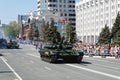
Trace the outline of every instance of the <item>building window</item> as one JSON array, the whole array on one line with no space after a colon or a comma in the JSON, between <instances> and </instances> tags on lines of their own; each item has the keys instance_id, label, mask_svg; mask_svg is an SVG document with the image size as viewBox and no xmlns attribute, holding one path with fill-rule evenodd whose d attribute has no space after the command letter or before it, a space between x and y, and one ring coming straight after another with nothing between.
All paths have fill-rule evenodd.
<instances>
[{"instance_id":1,"label":"building window","mask_svg":"<svg viewBox=\"0 0 120 80\"><path fill-rule=\"evenodd\" d=\"M115 0L110 0L113 2L115 2Z\"/></svg>"},{"instance_id":2,"label":"building window","mask_svg":"<svg viewBox=\"0 0 120 80\"><path fill-rule=\"evenodd\" d=\"M108 4L110 2L107 0L104 1Z\"/></svg>"},{"instance_id":3,"label":"building window","mask_svg":"<svg viewBox=\"0 0 120 80\"><path fill-rule=\"evenodd\" d=\"M48 2L45 0L45 4L46 3Z\"/></svg>"},{"instance_id":4,"label":"building window","mask_svg":"<svg viewBox=\"0 0 120 80\"><path fill-rule=\"evenodd\" d=\"M64 3L66 3L66 0L64 0Z\"/></svg>"},{"instance_id":5,"label":"building window","mask_svg":"<svg viewBox=\"0 0 120 80\"><path fill-rule=\"evenodd\" d=\"M58 11L63 11L61 9Z\"/></svg>"},{"instance_id":6,"label":"building window","mask_svg":"<svg viewBox=\"0 0 120 80\"><path fill-rule=\"evenodd\" d=\"M62 7L62 5L59 5L59 7Z\"/></svg>"},{"instance_id":7,"label":"building window","mask_svg":"<svg viewBox=\"0 0 120 80\"><path fill-rule=\"evenodd\" d=\"M112 5L112 9L115 9L115 7L116 6Z\"/></svg>"},{"instance_id":8,"label":"building window","mask_svg":"<svg viewBox=\"0 0 120 80\"><path fill-rule=\"evenodd\" d=\"M116 23L115 22L115 19L112 19L112 24Z\"/></svg>"},{"instance_id":9,"label":"building window","mask_svg":"<svg viewBox=\"0 0 120 80\"><path fill-rule=\"evenodd\" d=\"M40 6L36 7L39 8L40 8Z\"/></svg>"},{"instance_id":10,"label":"building window","mask_svg":"<svg viewBox=\"0 0 120 80\"><path fill-rule=\"evenodd\" d=\"M64 15L65 16L67 16L66 12Z\"/></svg>"},{"instance_id":11,"label":"building window","mask_svg":"<svg viewBox=\"0 0 120 80\"><path fill-rule=\"evenodd\" d=\"M103 5L103 1L101 0L100 3L100 5Z\"/></svg>"},{"instance_id":12,"label":"building window","mask_svg":"<svg viewBox=\"0 0 120 80\"><path fill-rule=\"evenodd\" d=\"M63 16L63 13L61 13L60 16Z\"/></svg>"},{"instance_id":13,"label":"building window","mask_svg":"<svg viewBox=\"0 0 120 80\"><path fill-rule=\"evenodd\" d=\"M118 4L118 7L120 7L120 4Z\"/></svg>"},{"instance_id":14,"label":"building window","mask_svg":"<svg viewBox=\"0 0 120 80\"><path fill-rule=\"evenodd\" d=\"M75 3L75 1L72 2Z\"/></svg>"},{"instance_id":15,"label":"building window","mask_svg":"<svg viewBox=\"0 0 120 80\"><path fill-rule=\"evenodd\" d=\"M71 5L68 5L68 8L71 8Z\"/></svg>"},{"instance_id":16,"label":"building window","mask_svg":"<svg viewBox=\"0 0 120 80\"><path fill-rule=\"evenodd\" d=\"M67 21L67 18L65 18L65 21Z\"/></svg>"},{"instance_id":17,"label":"building window","mask_svg":"<svg viewBox=\"0 0 120 80\"><path fill-rule=\"evenodd\" d=\"M75 14L69 14L69 16L75 16Z\"/></svg>"},{"instance_id":18,"label":"building window","mask_svg":"<svg viewBox=\"0 0 120 80\"><path fill-rule=\"evenodd\" d=\"M107 12L109 9L107 6L106 8Z\"/></svg>"},{"instance_id":19,"label":"building window","mask_svg":"<svg viewBox=\"0 0 120 80\"><path fill-rule=\"evenodd\" d=\"M69 21L75 21L77 19L73 18L69 18Z\"/></svg>"},{"instance_id":20,"label":"building window","mask_svg":"<svg viewBox=\"0 0 120 80\"><path fill-rule=\"evenodd\" d=\"M40 4L40 1L38 1L38 4Z\"/></svg>"},{"instance_id":21,"label":"building window","mask_svg":"<svg viewBox=\"0 0 120 80\"><path fill-rule=\"evenodd\" d=\"M52 2L52 0L48 0L48 2Z\"/></svg>"},{"instance_id":22,"label":"building window","mask_svg":"<svg viewBox=\"0 0 120 80\"><path fill-rule=\"evenodd\" d=\"M108 25L109 21L110 20L106 20L105 23L106 24Z\"/></svg>"},{"instance_id":23,"label":"building window","mask_svg":"<svg viewBox=\"0 0 120 80\"><path fill-rule=\"evenodd\" d=\"M103 8L101 8L101 12L103 12Z\"/></svg>"},{"instance_id":24,"label":"building window","mask_svg":"<svg viewBox=\"0 0 120 80\"><path fill-rule=\"evenodd\" d=\"M101 21L101 25L103 25L103 21Z\"/></svg>"},{"instance_id":25,"label":"building window","mask_svg":"<svg viewBox=\"0 0 120 80\"><path fill-rule=\"evenodd\" d=\"M49 3L48 7L52 7L51 3L50 5Z\"/></svg>"},{"instance_id":26,"label":"building window","mask_svg":"<svg viewBox=\"0 0 120 80\"><path fill-rule=\"evenodd\" d=\"M116 15L115 14L115 12L112 12L112 16Z\"/></svg>"},{"instance_id":27,"label":"building window","mask_svg":"<svg viewBox=\"0 0 120 80\"><path fill-rule=\"evenodd\" d=\"M103 18L103 15L101 13L101 18Z\"/></svg>"},{"instance_id":28,"label":"building window","mask_svg":"<svg viewBox=\"0 0 120 80\"><path fill-rule=\"evenodd\" d=\"M60 3L62 3L62 0L59 0Z\"/></svg>"}]
</instances>

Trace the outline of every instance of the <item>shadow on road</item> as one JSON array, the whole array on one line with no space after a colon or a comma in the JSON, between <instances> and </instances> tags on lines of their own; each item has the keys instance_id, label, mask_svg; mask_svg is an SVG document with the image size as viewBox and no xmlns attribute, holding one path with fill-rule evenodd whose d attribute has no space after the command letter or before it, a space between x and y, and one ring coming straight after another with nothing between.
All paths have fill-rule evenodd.
<instances>
[{"instance_id":1,"label":"shadow on road","mask_svg":"<svg viewBox=\"0 0 120 80\"><path fill-rule=\"evenodd\" d=\"M79 64L93 64L91 62L83 61Z\"/></svg>"},{"instance_id":2,"label":"shadow on road","mask_svg":"<svg viewBox=\"0 0 120 80\"><path fill-rule=\"evenodd\" d=\"M85 66L88 66L88 64L92 64L92 63L87 61L83 61L79 64Z\"/></svg>"},{"instance_id":3,"label":"shadow on road","mask_svg":"<svg viewBox=\"0 0 120 80\"><path fill-rule=\"evenodd\" d=\"M11 71L0 71L0 73L14 73Z\"/></svg>"},{"instance_id":4,"label":"shadow on road","mask_svg":"<svg viewBox=\"0 0 120 80\"><path fill-rule=\"evenodd\" d=\"M2 56L4 55L0 53L0 56Z\"/></svg>"},{"instance_id":5,"label":"shadow on road","mask_svg":"<svg viewBox=\"0 0 120 80\"><path fill-rule=\"evenodd\" d=\"M79 63L75 62L68 62L62 61L58 61L55 63L52 64L78 64L82 65L87 66L87 64L93 64L91 62L83 61Z\"/></svg>"},{"instance_id":6,"label":"shadow on road","mask_svg":"<svg viewBox=\"0 0 120 80\"><path fill-rule=\"evenodd\" d=\"M24 49L22 48L6 48L9 49Z\"/></svg>"}]
</instances>

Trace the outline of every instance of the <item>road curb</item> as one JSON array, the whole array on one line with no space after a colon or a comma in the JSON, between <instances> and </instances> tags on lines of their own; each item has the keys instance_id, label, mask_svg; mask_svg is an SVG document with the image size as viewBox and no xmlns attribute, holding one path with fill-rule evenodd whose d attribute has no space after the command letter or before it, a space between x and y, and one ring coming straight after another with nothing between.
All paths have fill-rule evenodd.
<instances>
[{"instance_id":1,"label":"road curb","mask_svg":"<svg viewBox=\"0 0 120 80\"><path fill-rule=\"evenodd\" d=\"M117 59L115 57L105 56L107 57L97 56L90 56L84 55L84 57L88 57L99 58L104 58L113 59Z\"/></svg>"}]
</instances>

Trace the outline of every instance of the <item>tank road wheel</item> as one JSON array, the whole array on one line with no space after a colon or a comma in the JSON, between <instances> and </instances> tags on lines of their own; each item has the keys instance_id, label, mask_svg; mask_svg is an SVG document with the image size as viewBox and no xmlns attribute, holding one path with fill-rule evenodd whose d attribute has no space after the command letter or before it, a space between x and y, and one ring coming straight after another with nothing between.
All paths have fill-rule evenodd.
<instances>
[{"instance_id":1,"label":"tank road wheel","mask_svg":"<svg viewBox=\"0 0 120 80\"><path fill-rule=\"evenodd\" d=\"M77 60L77 63L81 63L81 62L83 58L83 56L79 56Z\"/></svg>"},{"instance_id":2,"label":"tank road wheel","mask_svg":"<svg viewBox=\"0 0 120 80\"><path fill-rule=\"evenodd\" d=\"M55 63L57 60L57 56L51 56L49 60L50 63Z\"/></svg>"},{"instance_id":3,"label":"tank road wheel","mask_svg":"<svg viewBox=\"0 0 120 80\"><path fill-rule=\"evenodd\" d=\"M52 58L50 58L49 61L49 63L52 63Z\"/></svg>"},{"instance_id":4,"label":"tank road wheel","mask_svg":"<svg viewBox=\"0 0 120 80\"><path fill-rule=\"evenodd\" d=\"M41 53L43 53L39 51L41 60L43 60L43 57Z\"/></svg>"},{"instance_id":5,"label":"tank road wheel","mask_svg":"<svg viewBox=\"0 0 120 80\"><path fill-rule=\"evenodd\" d=\"M41 59L43 62L44 59L41 55Z\"/></svg>"}]
</instances>

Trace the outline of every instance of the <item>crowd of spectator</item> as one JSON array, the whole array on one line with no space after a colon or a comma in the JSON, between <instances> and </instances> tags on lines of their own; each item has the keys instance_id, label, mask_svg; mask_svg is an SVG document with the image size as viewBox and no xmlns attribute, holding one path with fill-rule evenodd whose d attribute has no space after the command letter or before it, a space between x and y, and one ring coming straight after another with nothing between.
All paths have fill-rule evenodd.
<instances>
[{"instance_id":1,"label":"crowd of spectator","mask_svg":"<svg viewBox=\"0 0 120 80\"><path fill-rule=\"evenodd\" d=\"M104 44L106 45L102 44L87 44L79 43L75 43L73 47L73 49L78 50L79 50L83 51L85 55L94 56L92 55L97 56L111 56L120 57L120 45L116 45Z\"/></svg>"},{"instance_id":2,"label":"crowd of spectator","mask_svg":"<svg viewBox=\"0 0 120 80\"><path fill-rule=\"evenodd\" d=\"M73 49L83 51L85 55L94 56L111 56L120 57L120 45L116 45L104 44L87 44L80 42L76 42L78 43L73 44ZM33 45L37 47L35 48L43 48L46 43L47 45L47 43L43 41L39 42L39 44L35 43L37 44L30 42L26 41L28 42L23 41L20 43L26 43L24 44L28 43Z\"/></svg>"}]
</instances>

